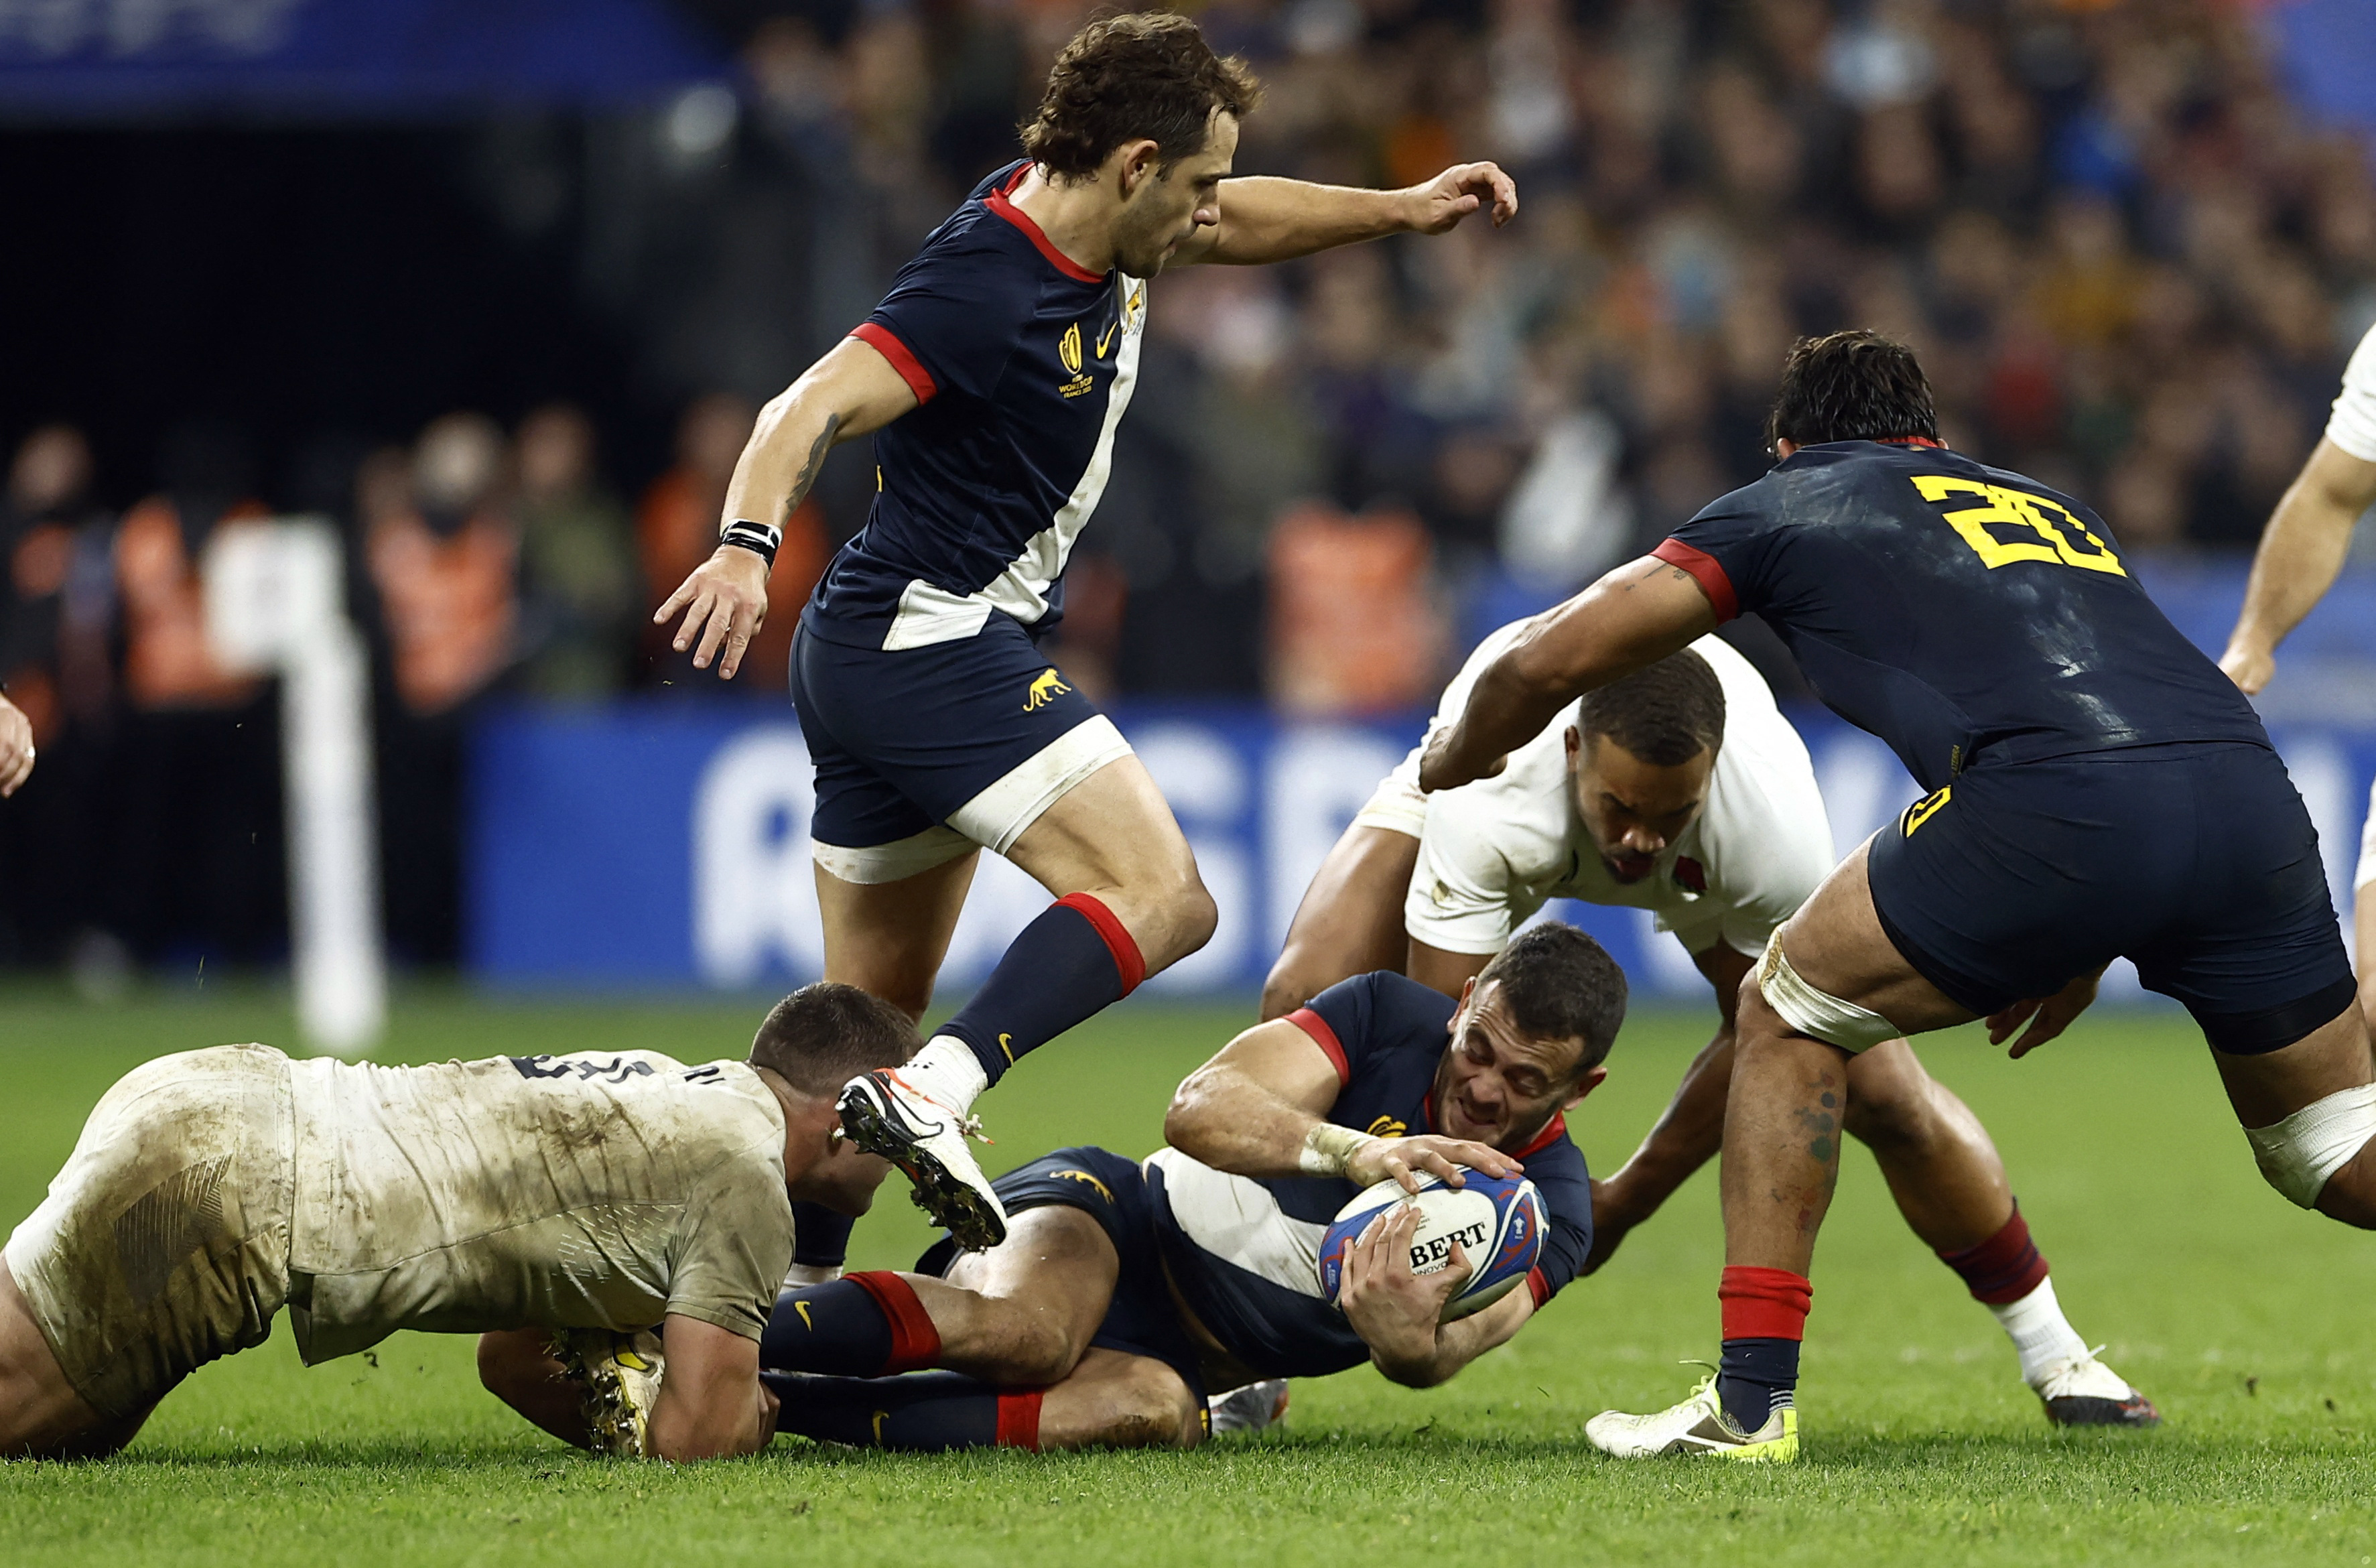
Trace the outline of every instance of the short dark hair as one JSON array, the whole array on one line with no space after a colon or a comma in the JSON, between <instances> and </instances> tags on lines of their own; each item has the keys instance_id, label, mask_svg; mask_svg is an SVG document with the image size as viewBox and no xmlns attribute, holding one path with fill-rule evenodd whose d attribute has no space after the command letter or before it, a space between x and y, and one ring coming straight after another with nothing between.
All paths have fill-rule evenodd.
<instances>
[{"instance_id":1,"label":"short dark hair","mask_svg":"<svg viewBox=\"0 0 2376 1568\"><path fill-rule=\"evenodd\" d=\"M1701 656L1687 648L1656 661L1631 675L1585 695L1579 706L1579 727L1585 736L1605 736L1644 762L1656 766L1676 766L1722 746L1726 717L1725 696L1719 677Z\"/></svg>"},{"instance_id":2,"label":"short dark hair","mask_svg":"<svg viewBox=\"0 0 2376 1568\"><path fill-rule=\"evenodd\" d=\"M1784 438L1799 445L1916 436L1936 440L1938 433L1931 391L1912 349L1870 329L1853 329L1796 340L1785 361L1778 394L1767 419L1765 437L1769 452Z\"/></svg>"},{"instance_id":3,"label":"short dark hair","mask_svg":"<svg viewBox=\"0 0 2376 1568\"><path fill-rule=\"evenodd\" d=\"M1108 15L1089 21L1058 53L1037 113L1018 128L1025 154L1053 174L1075 179L1094 173L1118 146L1138 137L1157 142L1158 169L1166 169L1205 148L1216 111L1241 118L1258 106L1262 89L1242 58L1217 56L1194 21L1164 11Z\"/></svg>"},{"instance_id":4,"label":"short dark hair","mask_svg":"<svg viewBox=\"0 0 2376 1568\"><path fill-rule=\"evenodd\" d=\"M802 987L779 1001L765 1017L753 1041L749 1061L781 1076L797 1091L820 1098L836 1095L849 1080L873 1069L898 1065L913 1055L921 1044L913 1022L897 1007L854 986L821 980Z\"/></svg>"},{"instance_id":5,"label":"short dark hair","mask_svg":"<svg viewBox=\"0 0 2376 1568\"><path fill-rule=\"evenodd\" d=\"M1572 925L1546 921L1526 930L1489 963L1478 978L1479 988L1496 984L1500 1002L1521 1034L1530 1039L1579 1039L1584 1045L1574 1072L1577 1077L1605 1061L1624 1017L1628 987L1622 968L1595 939Z\"/></svg>"}]
</instances>

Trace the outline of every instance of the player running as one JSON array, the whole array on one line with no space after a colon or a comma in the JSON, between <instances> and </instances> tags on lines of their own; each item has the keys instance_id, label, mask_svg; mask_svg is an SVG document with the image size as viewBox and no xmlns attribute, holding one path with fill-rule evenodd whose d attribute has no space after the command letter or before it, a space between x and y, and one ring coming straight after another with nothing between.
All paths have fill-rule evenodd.
<instances>
[{"instance_id":1,"label":"player running","mask_svg":"<svg viewBox=\"0 0 2376 1568\"><path fill-rule=\"evenodd\" d=\"M1722 1018L1716 1037L1691 1064L1668 1110L1624 1166L1594 1187L1594 1269L1719 1147L1741 981L1776 928L1811 897L1837 860L1809 754L1753 666L1713 635L1586 697L1515 753L1500 776L1428 798L1418 790L1419 747L1381 785L1315 876L1265 991L1265 1012L1282 1012L1407 932L1407 954L1384 964L1440 991L1455 994L1550 897L1649 909L1713 985ZM1906 1220L1999 1322L2017 1349L2021 1374L2055 1424L2156 1425L2156 1407L2097 1360L2068 1323L1993 1145L1976 1116L1896 1039L1851 1059L1841 1129L1869 1146ZM1525 631L1521 623L1487 638L1446 691L1432 731L1457 719L1474 679Z\"/></svg>"},{"instance_id":2,"label":"player running","mask_svg":"<svg viewBox=\"0 0 2376 1568\"><path fill-rule=\"evenodd\" d=\"M1259 94L1242 62L1217 57L1185 18L1148 12L1094 20L1062 50L1023 143L1028 158L994 173L933 234L872 316L765 410L729 490L720 549L655 612L660 622L684 612L675 644L731 677L759 620L780 524L807 493L829 446L877 431L878 494L865 529L838 553L803 612L792 656L791 691L817 771L814 834L827 974L922 1015L982 848L1008 857L1058 897L1011 945L982 987L906 1069L853 1082L844 1110L850 1135L896 1161L918 1183L917 1200L971 1249L992 1245L1005 1231L998 1201L964 1143L975 1098L1022 1056L1114 1002L1210 938L1217 912L1169 806L1120 733L1039 649L1060 618L1064 564L1107 484L1115 434L1137 380L1151 279L1170 265L1272 262L1400 232L1441 233L1484 208L1498 226L1516 214L1515 185L1491 163L1465 164L1406 191L1351 190L1274 178L1230 178L1241 123Z\"/></svg>"},{"instance_id":3,"label":"player running","mask_svg":"<svg viewBox=\"0 0 2376 1568\"><path fill-rule=\"evenodd\" d=\"M1982 1017L2016 1057L2056 1037L2090 1001L2104 966L2130 956L2145 985L2183 1001L2201 1027L2265 1179L2292 1200L2353 1224L2376 1227L2376 1163L2358 1157L2376 1130L2376 1074L2308 814L2248 702L2167 620L2126 572L2100 518L2025 477L1977 464L1940 446L1928 385L1909 350L1857 330L1796 344L1768 427L1777 465L1764 480L1713 503L1658 547L1538 620L1477 678L1459 720L1430 740L1420 778L1432 790L1491 776L1569 702L1676 651L1743 610L1765 616L1829 707L1888 742L1929 795L1854 852L1772 939L1740 1000L1721 1176L1727 1246L1721 1369L1680 1406L1645 1418L1605 1412L1586 1428L1596 1444L1622 1456L1683 1452L1786 1461L1799 1453L1794 1392L1814 1242L1835 1183L1849 1060L1898 1038Z\"/></svg>"},{"instance_id":4,"label":"player running","mask_svg":"<svg viewBox=\"0 0 2376 1568\"><path fill-rule=\"evenodd\" d=\"M2221 667L2247 695L2257 695L2274 675L2276 647L2333 587L2346 558L2356 524L2376 503L2376 328L2370 329L2352 356L2323 437L2273 514L2255 557L2243 607L2221 661ZM2376 1029L2376 786L2371 786L2370 804L2354 878L2356 946L2363 1012Z\"/></svg>"},{"instance_id":5,"label":"player running","mask_svg":"<svg viewBox=\"0 0 2376 1568\"><path fill-rule=\"evenodd\" d=\"M45 1202L9 1236L0 1274L0 1456L102 1456L126 1445L161 1398L199 1365L264 1342L282 1304L308 1365L369 1348L398 1329L489 1333L480 1358L489 1386L540 1425L576 1444L678 1460L756 1451L774 1434L774 1399L758 1383L757 1341L792 1251L792 1197L862 1214L888 1167L838 1137L837 1096L851 1072L902 1062L917 1042L899 1010L852 987L817 983L780 1002L759 1028L748 1060L686 1067L659 1053L517 1057L399 1069L289 1057L258 1044L166 1055L134 1070L101 1098ZM657 1337L666 1322L668 1378L659 1387Z\"/></svg>"},{"instance_id":6,"label":"player running","mask_svg":"<svg viewBox=\"0 0 2376 1568\"><path fill-rule=\"evenodd\" d=\"M1289 1016L1243 1032L1181 1086L1166 1121L1167 1146L1141 1164L1098 1148L1062 1149L997 1180L1015 1223L1004 1244L980 1254L936 1246L911 1274L865 1273L784 1295L761 1346L765 1367L808 1374L768 1379L782 1399L778 1429L856 1445L921 1449L981 1446L1193 1445L1206 1436L1206 1391L1249 1390L1260 1426L1283 1404L1284 1378L1336 1373L1367 1360L1397 1384L1432 1387L1509 1337L1578 1272L1591 1245L1590 1178L1563 1118L1607 1074L1602 1063L1622 1019L1626 983L1616 963L1584 932L1547 922L1515 941L1455 1000L1390 972L1345 980ZM1526 1287L1450 1324L1440 1313L1469 1272L1464 1256L1435 1275L1412 1276L1407 1252L1417 1212L1408 1208L1363 1235L1348 1260L1337 1308L1325 1300L1317 1257L1327 1223L1360 1189L1388 1178L1416 1188L1418 1171L1457 1181L1456 1166L1533 1181L1549 1216L1542 1254ZM948 1369L928 1377L889 1377L923 1367Z\"/></svg>"}]
</instances>

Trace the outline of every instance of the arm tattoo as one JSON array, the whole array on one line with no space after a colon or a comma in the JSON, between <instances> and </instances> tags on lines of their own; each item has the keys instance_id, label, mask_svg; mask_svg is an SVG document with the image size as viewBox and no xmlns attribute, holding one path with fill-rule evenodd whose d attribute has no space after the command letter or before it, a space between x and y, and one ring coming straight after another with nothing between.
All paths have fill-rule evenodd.
<instances>
[{"instance_id":1,"label":"arm tattoo","mask_svg":"<svg viewBox=\"0 0 2376 1568\"><path fill-rule=\"evenodd\" d=\"M828 414L825 426L814 441L783 506L783 523L787 525L812 488L826 453L830 447L842 422L839 413Z\"/></svg>"}]
</instances>

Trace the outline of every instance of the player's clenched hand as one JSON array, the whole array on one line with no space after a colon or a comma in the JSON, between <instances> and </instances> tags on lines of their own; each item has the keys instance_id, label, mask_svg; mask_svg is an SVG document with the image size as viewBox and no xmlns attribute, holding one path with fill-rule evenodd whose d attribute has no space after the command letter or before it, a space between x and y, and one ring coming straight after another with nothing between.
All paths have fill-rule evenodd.
<instances>
[{"instance_id":1,"label":"player's clenched hand","mask_svg":"<svg viewBox=\"0 0 2376 1568\"><path fill-rule=\"evenodd\" d=\"M1514 181L1493 162L1476 162L1453 167L1424 184L1413 186L1400 193L1407 204L1406 225L1413 232L1431 234L1445 232L1469 215L1490 205L1492 224L1498 229L1517 215L1518 198Z\"/></svg>"},{"instance_id":2,"label":"player's clenched hand","mask_svg":"<svg viewBox=\"0 0 2376 1568\"><path fill-rule=\"evenodd\" d=\"M679 653L693 647L695 668L706 670L723 648L719 669L720 679L731 679L767 612L767 563L754 552L723 544L653 613L654 624L665 624L682 609L685 616L671 643Z\"/></svg>"},{"instance_id":3,"label":"player's clenched hand","mask_svg":"<svg viewBox=\"0 0 2376 1568\"><path fill-rule=\"evenodd\" d=\"M1385 1180L1395 1180L1408 1192L1419 1192L1423 1175L1434 1175L1453 1188L1465 1185L1463 1166L1498 1178L1520 1175L1524 1168L1515 1160L1483 1144L1432 1134L1421 1134L1408 1137L1380 1138L1361 1146L1346 1158L1346 1177L1362 1188Z\"/></svg>"},{"instance_id":4,"label":"player's clenched hand","mask_svg":"<svg viewBox=\"0 0 2376 1568\"><path fill-rule=\"evenodd\" d=\"M4 696L0 696L0 798L10 796L25 782L33 769L36 755L30 721L23 711Z\"/></svg>"},{"instance_id":5,"label":"player's clenched hand","mask_svg":"<svg viewBox=\"0 0 2376 1568\"><path fill-rule=\"evenodd\" d=\"M1384 1362L1406 1364L1425 1362L1436 1350L1438 1326L1445 1305L1468 1279L1472 1268L1455 1238L1444 1268L1425 1276L1412 1273L1409 1250L1420 1218L1416 1206L1398 1203L1374 1218L1347 1248L1336 1300L1350 1326Z\"/></svg>"},{"instance_id":6,"label":"player's clenched hand","mask_svg":"<svg viewBox=\"0 0 2376 1568\"><path fill-rule=\"evenodd\" d=\"M2026 1020L2028 1027L2008 1053L2014 1060L2058 1037L2096 998L2101 969L2078 977L2051 997L2019 1001L1987 1018L1991 1044L2002 1044Z\"/></svg>"},{"instance_id":7,"label":"player's clenched hand","mask_svg":"<svg viewBox=\"0 0 2376 1568\"><path fill-rule=\"evenodd\" d=\"M2273 651L2237 641L2231 642L2220 660L2220 668L2243 693L2249 695L2256 695L2264 688L2274 674L2275 659Z\"/></svg>"},{"instance_id":8,"label":"player's clenched hand","mask_svg":"<svg viewBox=\"0 0 2376 1568\"><path fill-rule=\"evenodd\" d=\"M1424 742L1420 770L1420 786L1425 793L1459 787L1469 782L1500 775L1507 766L1507 755L1497 756L1480 766L1465 757L1456 742L1460 728L1456 724L1432 731Z\"/></svg>"}]
</instances>

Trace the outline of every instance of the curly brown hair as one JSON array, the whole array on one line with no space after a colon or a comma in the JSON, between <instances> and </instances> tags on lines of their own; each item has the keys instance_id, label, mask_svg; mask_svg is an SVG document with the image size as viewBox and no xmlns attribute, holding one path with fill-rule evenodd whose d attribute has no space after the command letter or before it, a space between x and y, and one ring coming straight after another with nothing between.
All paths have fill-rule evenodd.
<instances>
[{"instance_id":1,"label":"curly brown hair","mask_svg":"<svg viewBox=\"0 0 2376 1568\"><path fill-rule=\"evenodd\" d=\"M1216 56L1194 20L1164 11L1104 15L1090 21L1059 52L1038 111L1019 129L1025 154L1056 176L1076 179L1093 174L1114 149L1131 139L1152 138L1158 145L1158 169L1166 169L1203 148L1216 111L1241 118L1258 106L1262 88L1242 58Z\"/></svg>"}]
</instances>

